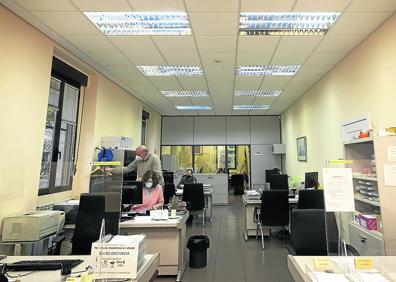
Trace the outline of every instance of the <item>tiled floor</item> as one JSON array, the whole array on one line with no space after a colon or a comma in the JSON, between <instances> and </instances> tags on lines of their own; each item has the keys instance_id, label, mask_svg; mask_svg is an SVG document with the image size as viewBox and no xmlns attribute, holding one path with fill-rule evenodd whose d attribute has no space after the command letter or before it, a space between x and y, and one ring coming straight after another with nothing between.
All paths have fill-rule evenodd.
<instances>
[{"instance_id":1,"label":"tiled floor","mask_svg":"<svg viewBox=\"0 0 396 282\"><path fill-rule=\"evenodd\" d=\"M219 206L213 207L213 223L207 223L205 233L209 236L211 245L208 251L208 264L206 268L198 269L194 269L187 267L183 277L183 281L190 282L206 281L251 282L261 281L268 282L284 282L293 281L287 267L287 250L284 248L285 242L278 239L274 236L269 240L265 239L265 250L261 251L261 241L252 237L246 243L242 236L243 228L243 208L240 196L230 196L230 204L223 207ZM187 229L187 236L203 234L202 219L198 217ZM175 277L160 277L155 281L162 282L175 281Z\"/></svg>"}]
</instances>

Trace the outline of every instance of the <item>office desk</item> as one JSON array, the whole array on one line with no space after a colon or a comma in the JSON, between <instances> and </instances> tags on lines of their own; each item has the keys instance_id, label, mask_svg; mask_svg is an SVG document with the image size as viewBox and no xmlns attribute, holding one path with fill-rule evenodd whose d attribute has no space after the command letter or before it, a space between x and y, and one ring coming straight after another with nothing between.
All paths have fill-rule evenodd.
<instances>
[{"instance_id":1,"label":"office desk","mask_svg":"<svg viewBox=\"0 0 396 282\"><path fill-rule=\"evenodd\" d=\"M56 259L83 259L84 262L72 269L72 272L83 271L89 265L94 265L95 259L93 256L30 256L10 256L0 262L2 263L10 263L21 260L42 260L49 259L47 260ZM127 281L140 282L145 282L149 281L154 275L158 267L159 262L160 258L159 254L146 254L145 259L145 263L138 272L136 279L129 280ZM60 282L60 270L55 270L53 271L40 271L34 272L26 276L21 277L21 281L26 282L35 282L39 281L52 282ZM12 274L22 273L29 273L27 272L12 272Z\"/></svg>"},{"instance_id":2,"label":"office desk","mask_svg":"<svg viewBox=\"0 0 396 282\"><path fill-rule=\"evenodd\" d=\"M247 200L244 194L243 196L242 196L242 200L244 207L244 233L243 233L245 240L248 240L249 235L250 236L256 236L256 230L257 226L256 222L253 221L254 210L256 207L260 207L261 203L261 200ZM289 198L289 204L292 205L297 205L298 201L298 196L297 194L295 198ZM269 228L267 227L263 227L263 231L265 236L269 236Z\"/></svg>"},{"instance_id":3,"label":"office desk","mask_svg":"<svg viewBox=\"0 0 396 282\"><path fill-rule=\"evenodd\" d=\"M186 265L185 257L186 255L186 222L189 216L188 212L177 219L171 219L164 221L152 221L147 217L142 217L139 219L120 222L119 226L120 230L120 234L125 235L146 234L146 249L147 253L160 253L159 271L159 275L173 275L177 276L176 281L181 281ZM74 224L68 224L64 226L66 241L71 237L74 231Z\"/></svg>"},{"instance_id":4,"label":"office desk","mask_svg":"<svg viewBox=\"0 0 396 282\"><path fill-rule=\"evenodd\" d=\"M287 260L288 262L288 268L293 278L297 282L307 282L311 281L311 280L306 273L306 268L307 264L313 270L313 260L314 256L295 256L289 255ZM388 274L388 278L393 279L390 281L396 281L396 256L376 256L372 258L378 262L381 266L385 267L390 270L393 270L394 273ZM352 259L354 257L348 257Z\"/></svg>"},{"instance_id":5,"label":"office desk","mask_svg":"<svg viewBox=\"0 0 396 282\"><path fill-rule=\"evenodd\" d=\"M210 185L211 184L204 184L204 189L205 203L208 210L209 208L210 215L209 220L212 224L213 220L212 216L213 198L213 190ZM183 189L176 189L176 195L178 196L182 196L183 194ZM206 214L205 215L206 217Z\"/></svg>"}]
</instances>

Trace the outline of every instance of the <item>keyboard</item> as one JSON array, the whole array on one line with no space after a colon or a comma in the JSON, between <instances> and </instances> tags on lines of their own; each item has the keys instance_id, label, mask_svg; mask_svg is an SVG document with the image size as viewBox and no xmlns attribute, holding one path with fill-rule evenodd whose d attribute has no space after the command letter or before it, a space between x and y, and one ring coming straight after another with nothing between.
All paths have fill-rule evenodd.
<instances>
[{"instance_id":1,"label":"keyboard","mask_svg":"<svg viewBox=\"0 0 396 282\"><path fill-rule=\"evenodd\" d=\"M63 260L23 260L12 263L7 264L7 270L18 271L25 271L48 270L56 270L61 269L65 267L70 268L72 268L82 263L83 261L84 260L76 259L65 259Z\"/></svg>"}]
</instances>

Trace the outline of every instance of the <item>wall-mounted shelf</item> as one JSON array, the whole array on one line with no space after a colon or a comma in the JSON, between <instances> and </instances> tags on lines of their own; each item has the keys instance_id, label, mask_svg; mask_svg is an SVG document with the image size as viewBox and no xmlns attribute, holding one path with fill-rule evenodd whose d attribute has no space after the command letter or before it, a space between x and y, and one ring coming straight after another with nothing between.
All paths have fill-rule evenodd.
<instances>
[{"instance_id":1,"label":"wall-mounted shelf","mask_svg":"<svg viewBox=\"0 0 396 282\"><path fill-rule=\"evenodd\" d=\"M375 206L380 207L380 203L379 201L375 201L367 199L364 198L359 195L355 195L355 200L369 204Z\"/></svg>"},{"instance_id":2,"label":"wall-mounted shelf","mask_svg":"<svg viewBox=\"0 0 396 282\"><path fill-rule=\"evenodd\" d=\"M371 142L373 141L373 137L368 137L366 138L362 138L356 139L349 141L344 142L344 145L357 144L362 143Z\"/></svg>"},{"instance_id":3,"label":"wall-mounted shelf","mask_svg":"<svg viewBox=\"0 0 396 282\"><path fill-rule=\"evenodd\" d=\"M357 173L353 173L353 178L356 179L362 180L373 181L377 181L377 176L367 175L365 175Z\"/></svg>"}]
</instances>

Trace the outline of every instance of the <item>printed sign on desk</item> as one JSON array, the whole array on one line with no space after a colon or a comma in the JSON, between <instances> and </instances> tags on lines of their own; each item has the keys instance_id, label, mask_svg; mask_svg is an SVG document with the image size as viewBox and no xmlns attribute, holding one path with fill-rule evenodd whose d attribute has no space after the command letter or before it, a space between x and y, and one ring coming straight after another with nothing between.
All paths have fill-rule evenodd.
<instances>
[{"instance_id":1,"label":"printed sign on desk","mask_svg":"<svg viewBox=\"0 0 396 282\"><path fill-rule=\"evenodd\" d=\"M324 193L325 201L325 207L327 212L351 212L355 211L355 207L353 185L352 172L351 168L324 168L323 171Z\"/></svg>"}]
</instances>

